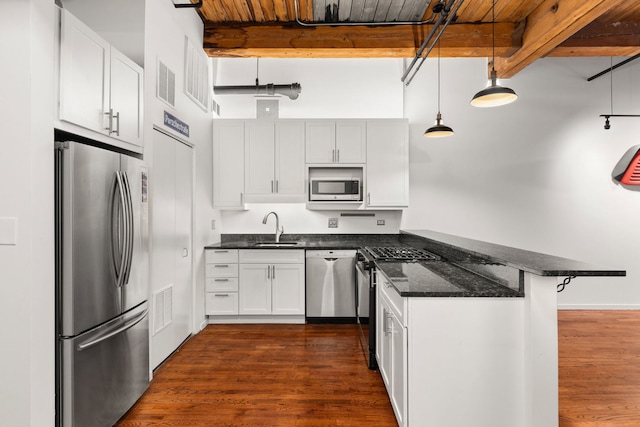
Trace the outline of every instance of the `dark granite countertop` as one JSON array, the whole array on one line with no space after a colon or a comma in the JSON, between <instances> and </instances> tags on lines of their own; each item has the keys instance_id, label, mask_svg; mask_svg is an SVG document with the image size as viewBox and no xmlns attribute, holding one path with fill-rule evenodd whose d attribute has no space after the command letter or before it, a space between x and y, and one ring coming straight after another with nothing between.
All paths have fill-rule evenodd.
<instances>
[{"instance_id":1,"label":"dark granite countertop","mask_svg":"<svg viewBox=\"0 0 640 427\"><path fill-rule=\"evenodd\" d=\"M521 278L518 269L497 265L493 266L499 274L488 274L480 275L462 265L440 261L426 261L422 262L376 262L377 268L387 276L398 293L403 297L523 297L524 293L520 290Z\"/></svg>"},{"instance_id":2,"label":"dark granite countertop","mask_svg":"<svg viewBox=\"0 0 640 427\"><path fill-rule=\"evenodd\" d=\"M395 246L402 245L397 234L283 234L280 238L280 242L297 242L298 244L294 246L282 246L271 249L358 249L367 246ZM220 242L206 246L205 249L261 249L257 243L274 242L274 234L237 234L227 235L223 234Z\"/></svg>"},{"instance_id":3,"label":"dark granite countertop","mask_svg":"<svg viewBox=\"0 0 640 427\"><path fill-rule=\"evenodd\" d=\"M497 263L516 268L534 274L542 276L626 276L626 271L622 269L612 268L545 254L456 236L428 230L401 231L401 241L405 236L427 250L435 251L439 254L451 252L457 254L463 253L490 263ZM449 259L457 255L444 256Z\"/></svg>"},{"instance_id":4,"label":"dark granite countertop","mask_svg":"<svg viewBox=\"0 0 640 427\"><path fill-rule=\"evenodd\" d=\"M409 246L427 250L440 256L442 261L406 262L394 262L376 261L376 265L387 275L400 295L406 297L524 297L522 282L525 272L543 276L625 276L627 271L594 265L578 261L460 237L427 230L411 230L393 234L286 234L281 236L281 242L297 242L296 246L283 246L268 249L301 249L305 250L324 249L359 249L368 246ZM223 234L219 243L208 245L204 249L259 249L258 242L274 242L274 234Z\"/></svg>"}]
</instances>

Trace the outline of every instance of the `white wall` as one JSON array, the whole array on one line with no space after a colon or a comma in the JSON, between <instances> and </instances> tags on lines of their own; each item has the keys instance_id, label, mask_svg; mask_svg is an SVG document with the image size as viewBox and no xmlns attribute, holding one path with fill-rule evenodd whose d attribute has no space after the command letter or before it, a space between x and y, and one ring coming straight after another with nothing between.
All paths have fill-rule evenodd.
<instances>
[{"instance_id":1,"label":"white wall","mask_svg":"<svg viewBox=\"0 0 640 427\"><path fill-rule=\"evenodd\" d=\"M17 240L15 245L0 245L0 337L3 343L0 368L0 417L3 425L20 426L53 426L54 400L54 338L53 317L54 307L53 148L53 75L54 3L47 0L3 1L0 7L0 55L3 59L0 73L0 114L3 124L0 165L0 218L15 218L17 225Z\"/></svg>"},{"instance_id":2,"label":"white wall","mask_svg":"<svg viewBox=\"0 0 640 427\"><path fill-rule=\"evenodd\" d=\"M628 148L639 143L640 119L613 118L611 130L603 130L604 120L598 116L610 112L610 75L589 82L585 79L610 66L610 58L549 58L539 60L505 83L521 96L514 104L490 109L478 109L468 105L472 95L486 85L486 60L443 59L441 109L445 122L457 132L453 137L433 140L426 139L421 135L433 122L437 111L436 90L436 61L430 58L406 91L406 111L410 122L411 158L411 205L402 218L402 228L412 229L424 228L628 270L627 278L577 278L558 298L562 307L640 308L640 289L637 285L640 273L640 254L635 243L640 237L637 220L640 209L640 193L628 191L612 183L610 172ZM613 71L614 112L620 114L640 114L640 61Z\"/></svg>"},{"instance_id":3,"label":"white wall","mask_svg":"<svg viewBox=\"0 0 640 427\"><path fill-rule=\"evenodd\" d=\"M210 230L211 219L220 223L220 214L212 210L212 112L206 113L184 94L184 55L185 35L197 46L202 46L203 24L194 9L175 9L171 0L146 1L145 21L145 146L144 159L150 163L150 171L153 172L153 129L154 125L194 146L194 171L195 177L193 221L193 241L194 278L195 282L194 295L194 319L193 332L198 332L204 321L204 246L219 240L219 230ZM158 58L176 74L176 99L175 109L156 97L156 79ZM190 135L186 137L163 125L165 110L189 125Z\"/></svg>"},{"instance_id":4,"label":"white wall","mask_svg":"<svg viewBox=\"0 0 640 427\"><path fill-rule=\"evenodd\" d=\"M221 118L256 118L256 99L278 99L280 118L404 118L402 86L400 79L402 72L402 61L397 59L275 59L265 58L258 61L256 59L218 58L215 85L226 86L236 85L251 86L255 85L257 65L260 84L283 84L300 83L302 90L297 100L291 100L285 96L275 98L261 97L257 98L253 95L215 95L215 100L221 107Z\"/></svg>"}]
</instances>

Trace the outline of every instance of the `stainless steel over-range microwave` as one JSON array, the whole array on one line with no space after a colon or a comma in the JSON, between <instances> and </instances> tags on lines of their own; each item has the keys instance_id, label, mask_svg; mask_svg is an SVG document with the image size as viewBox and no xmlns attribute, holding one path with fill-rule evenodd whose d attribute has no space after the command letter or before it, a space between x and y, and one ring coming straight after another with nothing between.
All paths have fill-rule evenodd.
<instances>
[{"instance_id":1,"label":"stainless steel over-range microwave","mask_svg":"<svg viewBox=\"0 0 640 427\"><path fill-rule=\"evenodd\" d=\"M309 201L362 201L361 180L356 178L311 178L309 181Z\"/></svg>"}]
</instances>

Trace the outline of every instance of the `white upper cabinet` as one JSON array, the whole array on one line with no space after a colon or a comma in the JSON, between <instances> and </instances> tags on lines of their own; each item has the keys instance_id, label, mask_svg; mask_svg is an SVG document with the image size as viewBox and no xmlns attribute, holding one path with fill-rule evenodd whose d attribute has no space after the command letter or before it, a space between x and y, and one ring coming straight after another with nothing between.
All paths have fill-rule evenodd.
<instances>
[{"instance_id":1,"label":"white upper cabinet","mask_svg":"<svg viewBox=\"0 0 640 427\"><path fill-rule=\"evenodd\" d=\"M275 166L275 140L274 123L270 121L253 121L245 123L245 189L247 194L270 194L275 192L274 168Z\"/></svg>"},{"instance_id":2,"label":"white upper cabinet","mask_svg":"<svg viewBox=\"0 0 640 427\"><path fill-rule=\"evenodd\" d=\"M341 120L336 122L336 155L337 163L366 163L366 154L367 138L365 121L355 120Z\"/></svg>"},{"instance_id":3,"label":"white upper cabinet","mask_svg":"<svg viewBox=\"0 0 640 427\"><path fill-rule=\"evenodd\" d=\"M103 133L105 123L104 111L108 104L109 87L104 83L110 81L110 45L67 11L63 10L61 20L60 84L60 119Z\"/></svg>"},{"instance_id":4,"label":"white upper cabinet","mask_svg":"<svg viewBox=\"0 0 640 427\"><path fill-rule=\"evenodd\" d=\"M213 121L213 202L214 208L223 209L244 209L244 146L245 136L244 122L240 120L226 120L219 119Z\"/></svg>"},{"instance_id":5,"label":"white upper cabinet","mask_svg":"<svg viewBox=\"0 0 640 427\"><path fill-rule=\"evenodd\" d=\"M306 164L337 164L366 163L366 133L365 120L312 120L306 122Z\"/></svg>"},{"instance_id":6,"label":"white upper cabinet","mask_svg":"<svg viewBox=\"0 0 640 427\"><path fill-rule=\"evenodd\" d=\"M259 120L245 122L245 190L247 197L247 201L303 201L305 193L304 140L304 122L295 120L264 121ZM268 197L255 197L260 195Z\"/></svg>"},{"instance_id":7,"label":"white upper cabinet","mask_svg":"<svg viewBox=\"0 0 640 427\"><path fill-rule=\"evenodd\" d=\"M142 69L125 55L111 47L110 98L109 113L111 117L111 136L139 145L143 144L142 138L143 128L142 116L143 94L143 78Z\"/></svg>"},{"instance_id":8,"label":"white upper cabinet","mask_svg":"<svg viewBox=\"0 0 640 427\"><path fill-rule=\"evenodd\" d=\"M277 193L283 195L301 195L304 199L305 191L305 166L304 162L305 156L305 125L303 121L293 120L280 120L275 125L275 138L276 143L275 160L275 176Z\"/></svg>"},{"instance_id":9,"label":"white upper cabinet","mask_svg":"<svg viewBox=\"0 0 640 427\"><path fill-rule=\"evenodd\" d=\"M392 208L407 207L409 202L409 157L408 124L406 119L374 120L367 122L367 160L366 183L366 207L371 209L380 208Z\"/></svg>"},{"instance_id":10,"label":"white upper cabinet","mask_svg":"<svg viewBox=\"0 0 640 427\"><path fill-rule=\"evenodd\" d=\"M59 119L123 141L142 146L142 113L143 69L121 53L66 10L62 10L61 21L60 76Z\"/></svg>"}]
</instances>

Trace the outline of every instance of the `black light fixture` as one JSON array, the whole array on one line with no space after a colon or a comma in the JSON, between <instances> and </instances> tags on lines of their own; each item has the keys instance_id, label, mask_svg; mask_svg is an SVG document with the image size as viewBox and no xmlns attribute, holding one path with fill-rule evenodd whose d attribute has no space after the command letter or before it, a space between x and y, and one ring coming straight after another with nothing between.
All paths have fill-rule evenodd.
<instances>
[{"instance_id":1,"label":"black light fixture","mask_svg":"<svg viewBox=\"0 0 640 427\"><path fill-rule=\"evenodd\" d=\"M435 124L431 127L426 130L424 134L425 137L433 138L438 137L446 137L455 134L452 128L444 124L440 110L440 43L438 40L438 70L437 74L438 78L438 91L437 95L438 105L438 111Z\"/></svg>"},{"instance_id":2,"label":"black light fixture","mask_svg":"<svg viewBox=\"0 0 640 427\"><path fill-rule=\"evenodd\" d=\"M172 0L173 4L175 8L199 8L203 6L203 0L199 0L195 3L194 3L190 0Z\"/></svg>"},{"instance_id":3,"label":"black light fixture","mask_svg":"<svg viewBox=\"0 0 640 427\"><path fill-rule=\"evenodd\" d=\"M495 0L492 0L492 59L491 84L486 88L476 93L470 103L472 106L479 107L492 107L505 105L515 101L518 97L514 90L507 87L500 86L497 82L497 73L495 69Z\"/></svg>"}]
</instances>

